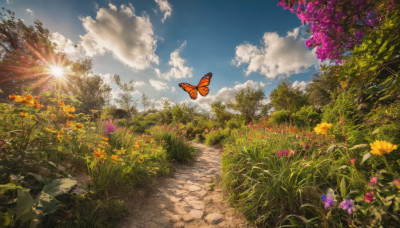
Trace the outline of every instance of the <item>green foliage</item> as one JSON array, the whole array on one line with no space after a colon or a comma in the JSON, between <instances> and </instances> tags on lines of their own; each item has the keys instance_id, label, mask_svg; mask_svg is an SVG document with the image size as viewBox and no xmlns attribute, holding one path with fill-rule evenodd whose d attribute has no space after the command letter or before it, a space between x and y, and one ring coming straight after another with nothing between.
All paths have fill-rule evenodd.
<instances>
[{"instance_id":1,"label":"green foliage","mask_svg":"<svg viewBox=\"0 0 400 228\"><path fill-rule=\"evenodd\" d=\"M287 81L282 81L278 84L277 88L273 89L270 94L271 104L274 108L275 111L286 110L290 110L294 112L298 111L302 106L307 105L307 100L303 92L298 89L292 87L291 83Z\"/></svg>"},{"instance_id":2,"label":"green foliage","mask_svg":"<svg viewBox=\"0 0 400 228\"><path fill-rule=\"evenodd\" d=\"M230 120L231 119L231 115L226 111L226 107L222 102L218 101L219 102L214 102L211 104L211 108L213 113L217 119L217 120L219 123L223 123Z\"/></svg>"},{"instance_id":3,"label":"green foliage","mask_svg":"<svg viewBox=\"0 0 400 228\"><path fill-rule=\"evenodd\" d=\"M291 112L290 110L281 110L273 112L273 113L270 119L270 122L275 124L288 123L290 122L290 118Z\"/></svg>"},{"instance_id":4,"label":"green foliage","mask_svg":"<svg viewBox=\"0 0 400 228\"><path fill-rule=\"evenodd\" d=\"M320 123L321 118L321 114L312 106L303 106L299 111L293 114L294 122L296 126L303 127L310 126L314 126L318 123Z\"/></svg>"},{"instance_id":5,"label":"green foliage","mask_svg":"<svg viewBox=\"0 0 400 228\"><path fill-rule=\"evenodd\" d=\"M223 130L214 130L210 132L205 136L205 145L209 146L220 145L222 144L225 139L229 137L229 131Z\"/></svg>"},{"instance_id":6,"label":"green foliage","mask_svg":"<svg viewBox=\"0 0 400 228\"><path fill-rule=\"evenodd\" d=\"M155 139L163 142L163 146L167 152L167 156L169 159L173 159L179 162L187 162L192 160L195 154L195 147L194 147L188 143L181 133L168 131L159 127L151 129L153 130L154 136Z\"/></svg>"},{"instance_id":7,"label":"green foliage","mask_svg":"<svg viewBox=\"0 0 400 228\"><path fill-rule=\"evenodd\" d=\"M321 74L316 74L311 81L306 89L308 102L312 105L316 107L321 108L331 102L331 95L337 90L339 83L339 73L341 68L337 66L332 66L327 70L326 70Z\"/></svg>"},{"instance_id":8,"label":"green foliage","mask_svg":"<svg viewBox=\"0 0 400 228\"><path fill-rule=\"evenodd\" d=\"M262 105L261 101L265 98L265 94L261 88L256 89L252 89L248 86L247 88L240 91L235 97L235 101L230 103L229 106L230 107L234 110L239 112L241 116L245 121L247 123L251 122L253 119L257 117L256 114L262 107Z\"/></svg>"},{"instance_id":9,"label":"green foliage","mask_svg":"<svg viewBox=\"0 0 400 228\"><path fill-rule=\"evenodd\" d=\"M191 106L191 105L187 103L183 103L181 104L175 104L170 110L172 118L172 122L177 123L182 123L184 124L189 122L193 119L196 108L196 106Z\"/></svg>"}]
</instances>

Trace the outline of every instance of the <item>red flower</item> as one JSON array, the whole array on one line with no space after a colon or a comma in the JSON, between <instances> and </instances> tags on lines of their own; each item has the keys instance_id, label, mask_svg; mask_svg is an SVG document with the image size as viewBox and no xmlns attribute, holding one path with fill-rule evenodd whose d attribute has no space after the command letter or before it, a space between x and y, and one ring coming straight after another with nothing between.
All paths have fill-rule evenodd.
<instances>
[{"instance_id":1,"label":"red flower","mask_svg":"<svg viewBox=\"0 0 400 228\"><path fill-rule=\"evenodd\" d=\"M370 192L372 193L365 193L365 200L367 203L371 203L373 200L374 192Z\"/></svg>"}]
</instances>

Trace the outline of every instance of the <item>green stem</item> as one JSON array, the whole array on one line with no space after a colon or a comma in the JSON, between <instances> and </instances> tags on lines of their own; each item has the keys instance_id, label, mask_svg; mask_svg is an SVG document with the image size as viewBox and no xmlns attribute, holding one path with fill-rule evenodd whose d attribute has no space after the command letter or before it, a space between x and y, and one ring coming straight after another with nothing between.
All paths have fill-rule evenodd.
<instances>
[{"instance_id":1,"label":"green stem","mask_svg":"<svg viewBox=\"0 0 400 228\"><path fill-rule=\"evenodd\" d=\"M395 174L389 164L385 156L383 155L382 157L385 164L390 174L393 174L391 175L395 176Z\"/></svg>"}]
</instances>

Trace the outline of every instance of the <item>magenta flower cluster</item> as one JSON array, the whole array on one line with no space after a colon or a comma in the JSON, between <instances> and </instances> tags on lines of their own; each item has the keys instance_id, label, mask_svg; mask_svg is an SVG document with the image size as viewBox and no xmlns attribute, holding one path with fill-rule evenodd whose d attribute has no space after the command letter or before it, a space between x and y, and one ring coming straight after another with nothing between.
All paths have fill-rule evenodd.
<instances>
[{"instance_id":1,"label":"magenta flower cluster","mask_svg":"<svg viewBox=\"0 0 400 228\"><path fill-rule=\"evenodd\" d=\"M331 209L333 204L335 203L334 196L330 195L327 195L323 194L321 198L321 199L323 202L325 207Z\"/></svg>"},{"instance_id":2,"label":"magenta flower cluster","mask_svg":"<svg viewBox=\"0 0 400 228\"><path fill-rule=\"evenodd\" d=\"M283 149L285 150L282 150L282 151L278 153L279 157L285 156L289 156L297 154L295 153L297 152L290 149L290 150Z\"/></svg>"},{"instance_id":3,"label":"magenta flower cluster","mask_svg":"<svg viewBox=\"0 0 400 228\"><path fill-rule=\"evenodd\" d=\"M105 124L105 128L106 134L111 134L109 133L115 132L116 128L116 126L112 124L111 120L110 120Z\"/></svg>"},{"instance_id":4,"label":"magenta flower cluster","mask_svg":"<svg viewBox=\"0 0 400 228\"><path fill-rule=\"evenodd\" d=\"M282 6L284 9L288 9L295 13L301 19L302 23L310 25L312 35L306 42L307 47L316 47L316 53L321 62L327 59L335 60L337 64L341 63L343 54L353 49L357 43L361 42L364 35L364 31L369 28L378 25L381 20L370 4L368 4L369 0L350 0L346 1L334 0L320 0L316 1L298 0L280 0L278 4Z\"/></svg>"}]
</instances>

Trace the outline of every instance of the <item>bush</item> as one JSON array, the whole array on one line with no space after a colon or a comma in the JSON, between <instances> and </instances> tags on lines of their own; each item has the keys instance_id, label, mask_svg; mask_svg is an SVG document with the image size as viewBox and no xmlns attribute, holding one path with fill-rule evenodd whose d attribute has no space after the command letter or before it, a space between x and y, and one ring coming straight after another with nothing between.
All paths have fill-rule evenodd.
<instances>
[{"instance_id":1,"label":"bush","mask_svg":"<svg viewBox=\"0 0 400 228\"><path fill-rule=\"evenodd\" d=\"M312 127L316 125L318 123L320 123L321 118L321 114L318 113L316 109L312 106L303 106L299 111L293 114L294 121L296 126L300 127L304 127L308 126Z\"/></svg>"},{"instance_id":2,"label":"bush","mask_svg":"<svg viewBox=\"0 0 400 228\"><path fill-rule=\"evenodd\" d=\"M288 123L290 120L291 111L289 110L282 110L278 111L274 111L270 119L271 123L277 124L278 125L283 123L286 122Z\"/></svg>"},{"instance_id":3,"label":"bush","mask_svg":"<svg viewBox=\"0 0 400 228\"><path fill-rule=\"evenodd\" d=\"M168 131L158 128L154 128L153 131L154 138L163 142L163 146L167 152L167 156L169 159L173 159L179 162L186 162L192 160L195 154L195 152L196 148L190 145L182 135L175 134L177 133L175 132Z\"/></svg>"},{"instance_id":4,"label":"bush","mask_svg":"<svg viewBox=\"0 0 400 228\"><path fill-rule=\"evenodd\" d=\"M210 133L206 134L205 139L205 145L210 146L217 145L221 145L224 140L229 137L229 132L228 132L224 130L219 130L215 131L211 131Z\"/></svg>"}]
</instances>

